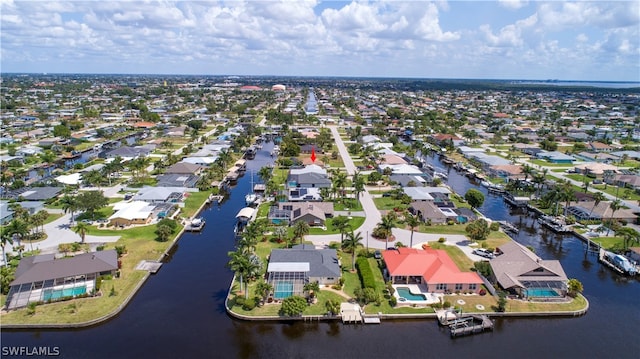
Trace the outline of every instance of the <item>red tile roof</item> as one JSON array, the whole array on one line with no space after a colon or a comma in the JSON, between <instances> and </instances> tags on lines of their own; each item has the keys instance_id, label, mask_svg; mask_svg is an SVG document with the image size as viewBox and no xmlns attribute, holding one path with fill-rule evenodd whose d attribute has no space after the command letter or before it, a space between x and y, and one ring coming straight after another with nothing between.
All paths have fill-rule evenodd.
<instances>
[{"instance_id":1,"label":"red tile roof","mask_svg":"<svg viewBox=\"0 0 640 359\"><path fill-rule=\"evenodd\" d=\"M396 250L387 250L383 251L382 255L391 276L422 276L427 283L449 283L453 284L458 283L463 284L472 283L483 284L480 278L475 272L461 272L455 264L444 250L407 248L403 247Z\"/></svg>"}]
</instances>

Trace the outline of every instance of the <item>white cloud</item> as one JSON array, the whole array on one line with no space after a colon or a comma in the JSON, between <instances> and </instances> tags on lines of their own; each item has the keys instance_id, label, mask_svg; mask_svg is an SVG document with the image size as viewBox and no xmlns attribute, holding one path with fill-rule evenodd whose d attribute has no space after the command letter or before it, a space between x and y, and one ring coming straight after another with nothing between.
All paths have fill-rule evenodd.
<instances>
[{"instance_id":1,"label":"white cloud","mask_svg":"<svg viewBox=\"0 0 640 359\"><path fill-rule=\"evenodd\" d=\"M528 0L498 0L498 3L504 8L516 10L528 5Z\"/></svg>"}]
</instances>

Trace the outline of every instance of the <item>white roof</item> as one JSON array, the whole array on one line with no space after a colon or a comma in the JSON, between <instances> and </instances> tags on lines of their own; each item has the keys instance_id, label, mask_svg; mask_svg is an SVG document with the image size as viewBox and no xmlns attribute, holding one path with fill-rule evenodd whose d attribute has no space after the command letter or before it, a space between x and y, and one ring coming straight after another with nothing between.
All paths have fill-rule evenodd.
<instances>
[{"instance_id":1,"label":"white roof","mask_svg":"<svg viewBox=\"0 0 640 359\"><path fill-rule=\"evenodd\" d=\"M242 217L251 218L255 210L255 209L250 207L246 207L242 209L241 209L236 216L236 218Z\"/></svg>"},{"instance_id":2,"label":"white roof","mask_svg":"<svg viewBox=\"0 0 640 359\"><path fill-rule=\"evenodd\" d=\"M129 203L124 203L128 206L125 206L109 217L109 219L120 218L129 220L140 219L145 219L149 217L155 207L154 205L149 205L148 203L140 201L136 201Z\"/></svg>"},{"instance_id":3,"label":"white roof","mask_svg":"<svg viewBox=\"0 0 640 359\"><path fill-rule=\"evenodd\" d=\"M327 174L327 171L323 168L317 165L314 164L308 165L303 168L299 169L291 169L289 174L294 175L308 173L319 173L325 175Z\"/></svg>"},{"instance_id":4,"label":"white roof","mask_svg":"<svg viewBox=\"0 0 640 359\"><path fill-rule=\"evenodd\" d=\"M424 187L404 187L403 190L405 194L406 194L414 200L427 200L431 201L435 199L429 194L429 192L424 190Z\"/></svg>"},{"instance_id":5,"label":"white roof","mask_svg":"<svg viewBox=\"0 0 640 359\"><path fill-rule=\"evenodd\" d=\"M67 175L63 175L56 177L57 181L63 184L71 185L75 185L79 183L80 183L81 178L81 174L79 173L75 173Z\"/></svg>"},{"instance_id":6,"label":"white roof","mask_svg":"<svg viewBox=\"0 0 640 359\"><path fill-rule=\"evenodd\" d=\"M215 162L216 158L217 157L211 156L207 157L203 157L191 156L193 157L188 157L183 159L181 162L193 164L211 164Z\"/></svg>"},{"instance_id":7,"label":"white roof","mask_svg":"<svg viewBox=\"0 0 640 359\"><path fill-rule=\"evenodd\" d=\"M310 264L307 262L279 262L275 263L269 263L268 265L267 272L308 272L310 269Z\"/></svg>"},{"instance_id":8,"label":"white roof","mask_svg":"<svg viewBox=\"0 0 640 359\"><path fill-rule=\"evenodd\" d=\"M386 168L391 168L393 174L404 174L408 175L417 174L423 174L423 173L418 167L411 165L405 164L393 165L381 164L379 167L383 170Z\"/></svg>"}]
</instances>

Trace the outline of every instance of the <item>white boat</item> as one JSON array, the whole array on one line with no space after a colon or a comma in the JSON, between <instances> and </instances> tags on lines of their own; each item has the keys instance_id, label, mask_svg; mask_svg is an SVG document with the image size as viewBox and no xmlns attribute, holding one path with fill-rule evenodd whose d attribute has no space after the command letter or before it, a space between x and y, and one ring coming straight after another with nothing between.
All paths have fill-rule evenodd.
<instances>
[{"instance_id":1,"label":"white boat","mask_svg":"<svg viewBox=\"0 0 640 359\"><path fill-rule=\"evenodd\" d=\"M245 196L245 201L247 206L250 206L256 203L259 197L256 193L250 193L246 195Z\"/></svg>"}]
</instances>

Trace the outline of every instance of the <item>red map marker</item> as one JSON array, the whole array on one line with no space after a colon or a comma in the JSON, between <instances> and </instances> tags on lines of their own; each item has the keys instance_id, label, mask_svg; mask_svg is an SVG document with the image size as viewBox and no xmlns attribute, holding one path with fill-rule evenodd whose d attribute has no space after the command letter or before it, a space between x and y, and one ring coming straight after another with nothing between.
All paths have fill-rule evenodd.
<instances>
[{"instance_id":1,"label":"red map marker","mask_svg":"<svg viewBox=\"0 0 640 359\"><path fill-rule=\"evenodd\" d=\"M316 158L315 151L315 147L312 147L311 157L310 157L313 163L314 161L315 163Z\"/></svg>"}]
</instances>

